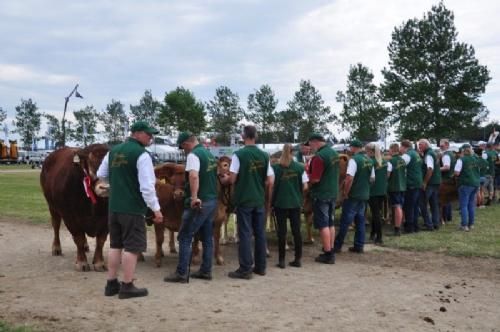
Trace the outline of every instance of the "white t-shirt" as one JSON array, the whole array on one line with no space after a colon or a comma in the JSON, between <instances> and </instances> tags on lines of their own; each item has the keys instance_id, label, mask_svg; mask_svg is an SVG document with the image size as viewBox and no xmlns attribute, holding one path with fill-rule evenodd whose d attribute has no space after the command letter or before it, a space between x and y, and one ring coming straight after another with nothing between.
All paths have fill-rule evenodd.
<instances>
[{"instance_id":1,"label":"white t-shirt","mask_svg":"<svg viewBox=\"0 0 500 332\"><path fill-rule=\"evenodd\" d=\"M401 156L404 161L405 161L406 165L408 165L410 163L411 159L411 157L407 154L406 153Z\"/></svg>"},{"instance_id":2,"label":"white t-shirt","mask_svg":"<svg viewBox=\"0 0 500 332\"><path fill-rule=\"evenodd\" d=\"M357 165L354 159L349 159L348 164L347 171L347 175L354 177L357 171ZM375 176L374 166L373 168L372 166L370 178L371 177L374 178Z\"/></svg>"},{"instance_id":3,"label":"white t-shirt","mask_svg":"<svg viewBox=\"0 0 500 332\"><path fill-rule=\"evenodd\" d=\"M434 161L432 156L431 155L427 155L425 158L425 161L427 168L432 168L430 169L434 170Z\"/></svg>"},{"instance_id":4,"label":"white t-shirt","mask_svg":"<svg viewBox=\"0 0 500 332\"><path fill-rule=\"evenodd\" d=\"M451 159L449 155L446 154L442 156L442 160L443 166L447 166L450 167L451 165Z\"/></svg>"},{"instance_id":5,"label":"white t-shirt","mask_svg":"<svg viewBox=\"0 0 500 332\"><path fill-rule=\"evenodd\" d=\"M458 159L455 165L454 172L460 173L462 169L463 163L462 164L462 159Z\"/></svg>"},{"instance_id":6,"label":"white t-shirt","mask_svg":"<svg viewBox=\"0 0 500 332\"><path fill-rule=\"evenodd\" d=\"M231 159L230 172L237 174L238 174L240 166L240 162L238 156L235 154L233 154ZM267 174L267 176L274 176L274 172L268 161Z\"/></svg>"},{"instance_id":7,"label":"white t-shirt","mask_svg":"<svg viewBox=\"0 0 500 332\"><path fill-rule=\"evenodd\" d=\"M392 164L393 163L389 162L387 164L387 171L388 173L392 172L393 168Z\"/></svg>"},{"instance_id":8,"label":"white t-shirt","mask_svg":"<svg viewBox=\"0 0 500 332\"><path fill-rule=\"evenodd\" d=\"M185 171L189 172L189 171L193 170L199 172L200 168L200 161L198 157L193 153L189 153L187 157L186 162Z\"/></svg>"}]
</instances>

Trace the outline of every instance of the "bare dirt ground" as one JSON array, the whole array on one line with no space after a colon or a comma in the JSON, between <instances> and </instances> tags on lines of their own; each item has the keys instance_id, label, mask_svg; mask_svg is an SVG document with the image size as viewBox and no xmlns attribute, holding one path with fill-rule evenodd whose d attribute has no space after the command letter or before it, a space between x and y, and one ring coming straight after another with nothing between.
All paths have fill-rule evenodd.
<instances>
[{"instance_id":1,"label":"bare dirt ground","mask_svg":"<svg viewBox=\"0 0 500 332\"><path fill-rule=\"evenodd\" d=\"M500 331L500 259L460 258L430 253L415 253L390 250L374 250L368 246L365 255L343 253L338 255L336 265L322 265L312 261L319 251L317 246L305 247L303 267L299 269L288 267L284 270L275 268L276 250L271 247L273 257L269 259L267 276L256 276L250 281L228 279L227 273L237 267L236 245L224 246L226 265L214 267L214 281L191 280L189 284L167 284L161 279L176 268L177 256L168 253L161 268L154 267L152 237L145 261L138 266L136 285L148 287L150 295L144 298L124 300L102 296L106 275L98 272L76 272L73 268L76 249L66 228L61 230L64 257L51 257L52 229L48 226L33 225L19 220L14 221L0 218L0 319L13 324L27 324L41 331L222 331L230 330L261 331ZM90 239L91 253L94 242Z\"/></svg>"}]
</instances>

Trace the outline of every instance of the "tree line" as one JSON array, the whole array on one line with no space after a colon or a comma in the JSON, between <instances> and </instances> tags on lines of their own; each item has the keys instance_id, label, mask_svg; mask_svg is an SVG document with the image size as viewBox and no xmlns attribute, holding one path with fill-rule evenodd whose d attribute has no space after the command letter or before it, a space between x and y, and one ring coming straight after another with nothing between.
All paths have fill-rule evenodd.
<instances>
[{"instance_id":1,"label":"tree line","mask_svg":"<svg viewBox=\"0 0 500 332\"><path fill-rule=\"evenodd\" d=\"M473 47L458 40L458 33L454 24L454 14L440 2L420 18L411 19L394 28L391 41L388 47L389 63L382 71L383 81L378 87L374 82L374 74L369 68L361 63L351 65L347 77L346 90L337 92L336 101L343 105L338 117L325 103L320 93L309 80L301 80L298 89L283 110L277 110L278 101L271 86L264 84L248 96L246 110L240 106L240 97L227 86L218 87L213 98L207 102L198 101L191 90L180 87L166 93L162 101L155 100L150 90L146 91L137 105L130 105L128 115L121 101L113 100L100 113L91 105L74 112L75 122L69 124L68 137L77 142L86 144L96 141L97 125L101 123L109 143L124 140L130 121L145 120L159 127L164 134L188 130L196 134L207 132L212 133L218 143L224 145L229 143L231 134L239 132L239 126L242 120L252 121L259 128L261 142L283 142L304 141L312 131L332 136L328 128L330 124L338 124L353 137L366 141L384 138L389 128L394 128L398 137L414 139L426 137L438 140L443 137L454 139L480 139L481 123L485 121L489 112L480 99L490 79L488 67L479 64ZM16 128L25 145L29 145L39 130L42 116L48 121L48 134L59 143L62 135L59 120L51 115L41 113L31 99L23 100L16 108ZM0 109L0 119L5 112Z\"/></svg>"}]
</instances>

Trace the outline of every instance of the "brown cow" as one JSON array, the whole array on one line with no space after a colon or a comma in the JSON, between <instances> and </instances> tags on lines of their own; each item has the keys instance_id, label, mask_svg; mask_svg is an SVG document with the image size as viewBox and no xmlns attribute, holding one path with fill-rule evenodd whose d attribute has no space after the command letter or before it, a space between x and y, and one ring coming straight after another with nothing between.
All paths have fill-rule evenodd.
<instances>
[{"instance_id":1,"label":"brown cow","mask_svg":"<svg viewBox=\"0 0 500 332\"><path fill-rule=\"evenodd\" d=\"M96 247L92 263L95 271L106 271L103 255L103 246L106 240L108 232L108 202L106 198L97 197L92 189L92 183L96 178L97 169L108 150L107 145L95 144L82 149L63 148L52 153L46 158L40 176L40 183L49 208L54 235L52 247L52 256L62 255L59 233L61 218L71 234L77 247L77 254L75 266L78 271L89 271L90 269L85 252L89 251L86 236L96 237ZM83 181L87 181L87 192Z\"/></svg>"},{"instance_id":2,"label":"brown cow","mask_svg":"<svg viewBox=\"0 0 500 332\"><path fill-rule=\"evenodd\" d=\"M312 236L313 215L312 198L311 198L309 189L304 194L304 199L303 212L305 217L306 223L307 236L305 242L306 243L314 243L313 234ZM339 154L339 194L337 198L336 207L339 207L342 203L342 199L341 194L345 179L346 178L347 166L349 158L346 154Z\"/></svg>"}]
</instances>

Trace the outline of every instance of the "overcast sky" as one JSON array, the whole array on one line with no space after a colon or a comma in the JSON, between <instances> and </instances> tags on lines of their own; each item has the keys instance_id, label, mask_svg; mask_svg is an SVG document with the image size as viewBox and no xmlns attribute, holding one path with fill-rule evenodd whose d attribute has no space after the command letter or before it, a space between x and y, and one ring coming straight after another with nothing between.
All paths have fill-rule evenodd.
<instances>
[{"instance_id":1,"label":"overcast sky","mask_svg":"<svg viewBox=\"0 0 500 332\"><path fill-rule=\"evenodd\" d=\"M377 84L381 81L381 69L389 63L387 49L393 28L414 17L420 18L438 1L422 0L338 0L334 1L264 0L135 1L131 0L111 1L97 0L73 1L1 0L0 6L0 107L7 111L10 125L21 99L33 98L41 111L61 117L65 99L76 83L80 84L79 91L85 99L70 98L68 111L77 110L87 105L93 105L101 112L112 99L119 100L129 109L129 104L137 104L146 89L151 89L157 100L162 100L165 93L181 85L193 91L198 99L205 101L212 99L217 87L225 84L240 96L241 106L246 108L247 95L264 84L270 84L279 100L278 110L282 110L298 88L300 79L309 79L335 113L340 113L341 105L335 102L336 91L345 89L349 65L361 62L374 72ZM473 45L480 63L488 67L492 78L483 97L484 103L490 111L490 119L500 120L500 19L500 0L446 0L445 5L454 12L459 41Z\"/></svg>"}]
</instances>

